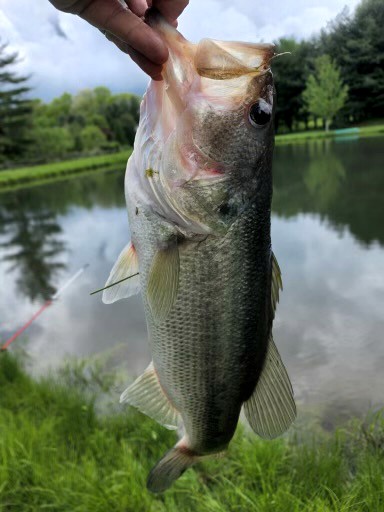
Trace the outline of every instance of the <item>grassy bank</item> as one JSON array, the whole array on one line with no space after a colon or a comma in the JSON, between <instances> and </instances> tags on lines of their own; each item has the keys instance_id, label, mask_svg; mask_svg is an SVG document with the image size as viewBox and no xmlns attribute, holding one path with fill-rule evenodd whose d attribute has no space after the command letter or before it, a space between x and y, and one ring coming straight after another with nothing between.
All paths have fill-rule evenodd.
<instances>
[{"instance_id":1,"label":"grassy bank","mask_svg":"<svg viewBox=\"0 0 384 512\"><path fill-rule=\"evenodd\" d=\"M301 143L311 141L315 141L321 139L343 139L343 137L356 137L384 136L384 124L373 124L375 125L359 126L358 128L358 132L354 133L352 132L348 133L347 131L343 134L337 132L337 130L331 130L327 132L320 130L297 132L279 135L276 136L276 145L293 144Z\"/></svg>"},{"instance_id":2,"label":"grassy bank","mask_svg":"<svg viewBox=\"0 0 384 512\"><path fill-rule=\"evenodd\" d=\"M175 512L202 511L217 512L240 511L275 512L384 511L383 481L384 419L380 417L364 428L356 425L327 437L299 443L297 434L290 440L263 441L239 429L226 458L203 462L185 473L172 489L161 496L150 495L144 487L148 471L155 462L174 442L175 436L147 418L127 409L110 411L101 415L96 413L95 398L109 381L100 377L100 371L79 370L62 372L60 376L35 380L28 376L14 358L7 353L0 353L0 511L20 511L123 512ZM118 396L117 388L113 394Z\"/></svg>"},{"instance_id":3,"label":"grassy bank","mask_svg":"<svg viewBox=\"0 0 384 512\"><path fill-rule=\"evenodd\" d=\"M23 187L42 184L46 182L66 179L70 176L76 176L100 170L125 169L126 162L132 150L128 150L117 153L60 162L0 171L0 192ZM344 138L334 131L307 131L280 135L276 135L276 145L295 144L322 139ZM360 126L358 134L350 134L346 133L343 137L365 137L379 135L384 135L384 124L375 124L366 126Z\"/></svg>"},{"instance_id":4,"label":"grassy bank","mask_svg":"<svg viewBox=\"0 0 384 512\"><path fill-rule=\"evenodd\" d=\"M31 184L38 184L49 181L67 177L73 175L84 174L88 172L92 172L98 169L106 170L119 169L125 170L126 162L132 150L131 149L116 153L91 157L86 157L79 159L34 166L13 169L0 171L0 190L15 188L22 186L28 186Z\"/></svg>"}]
</instances>

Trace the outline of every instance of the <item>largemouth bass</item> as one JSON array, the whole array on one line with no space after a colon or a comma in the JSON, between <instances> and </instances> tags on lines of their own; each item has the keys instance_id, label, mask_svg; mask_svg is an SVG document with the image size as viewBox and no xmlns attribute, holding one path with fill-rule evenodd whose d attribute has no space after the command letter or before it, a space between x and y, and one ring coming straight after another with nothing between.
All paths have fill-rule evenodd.
<instances>
[{"instance_id":1,"label":"largemouth bass","mask_svg":"<svg viewBox=\"0 0 384 512\"><path fill-rule=\"evenodd\" d=\"M134 406L166 427L181 431L181 440L152 468L147 485L152 492L163 492L190 466L205 456L225 451L234 434L242 407L252 429L263 438L274 438L288 429L295 416L295 406L291 384L272 337L272 325L281 282L280 270L271 249L270 222L271 217L274 90L270 61L275 52L272 45L217 41L205 39L194 45L157 15L152 13L148 22L161 34L169 49L169 58L163 70L163 82L151 82L143 99L133 153L128 161L125 186L131 241L122 251L109 276L107 286L128 276L133 277L104 291L103 301L109 303L141 291L144 304L153 361L145 371L122 395L121 401Z\"/></svg>"}]
</instances>

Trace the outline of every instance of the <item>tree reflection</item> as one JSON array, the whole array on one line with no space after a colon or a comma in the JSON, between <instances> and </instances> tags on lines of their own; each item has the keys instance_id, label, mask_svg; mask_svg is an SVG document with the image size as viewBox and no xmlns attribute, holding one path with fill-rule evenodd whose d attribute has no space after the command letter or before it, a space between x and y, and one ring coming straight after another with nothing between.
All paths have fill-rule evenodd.
<instances>
[{"instance_id":1,"label":"tree reflection","mask_svg":"<svg viewBox=\"0 0 384 512\"><path fill-rule=\"evenodd\" d=\"M340 190L341 185L347 175L341 161L331 150L330 141L322 141L322 143L317 143L310 147L311 158L309 166L306 168L303 179L308 191L316 202L319 211L326 211L337 198Z\"/></svg>"},{"instance_id":2,"label":"tree reflection","mask_svg":"<svg viewBox=\"0 0 384 512\"><path fill-rule=\"evenodd\" d=\"M60 238L62 231L52 211L44 207L40 207L31 200L34 196L24 192L16 196L11 196L8 201L2 204L0 208L0 232L1 236L0 247L4 249L5 255L2 259L12 264L7 272L17 272L16 284L18 292L32 301L39 299L47 300L55 292L54 281L59 271L65 269L65 264L58 258L65 250L65 244Z\"/></svg>"},{"instance_id":3,"label":"tree reflection","mask_svg":"<svg viewBox=\"0 0 384 512\"><path fill-rule=\"evenodd\" d=\"M376 241L384 245L384 230L382 200L382 192L384 188L384 174L382 170L382 138L371 138L355 141L319 141L302 145L280 146L276 148L274 160L274 184L273 211L279 215L289 217L302 213L317 213L337 229L348 227L351 233L361 242L369 244Z\"/></svg>"},{"instance_id":4,"label":"tree reflection","mask_svg":"<svg viewBox=\"0 0 384 512\"><path fill-rule=\"evenodd\" d=\"M62 256L66 251L66 246L61 237L62 230L58 216L67 214L73 207L90 209L99 207L106 208L124 207L124 172L106 173L101 172L94 174L36 187L5 193L0 196L0 247L2 254L1 259L11 264L8 270L18 276L15 280L18 292L32 300L49 298L55 291L54 284L59 273L65 269Z\"/></svg>"}]
</instances>

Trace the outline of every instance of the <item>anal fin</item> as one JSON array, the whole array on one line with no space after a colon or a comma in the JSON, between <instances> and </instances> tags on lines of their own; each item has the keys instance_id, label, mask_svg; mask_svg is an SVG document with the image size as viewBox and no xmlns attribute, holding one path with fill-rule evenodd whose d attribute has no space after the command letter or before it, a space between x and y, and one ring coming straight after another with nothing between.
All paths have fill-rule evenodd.
<instances>
[{"instance_id":1,"label":"anal fin","mask_svg":"<svg viewBox=\"0 0 384 512\"><path fill-rule=\"evenodd\" d=\"M105 286L109 287L103 291L102 299L104 303L109 304L137 293L140 291L140 282L138 274L139 270L138 261L136 251L131 241L122 251L116 261L111 271ZM127 280L129 276L133 276Z\"/></svg>"},{"instance_id":2,"label":"anal fin","mask_svg":"<svg viewBox=\"0 0 384 512\"><path fill-rule=\"evenodd\" d=\"M257 434L263 438L272 439L282 434L287 430L294 420L296 416L296 408L294 400L293 391L287 372L284 366L272 337L271 335L269 341L265 364L252 396L244 403L244 413L251 427Z\"/></svg>"},{"instance_id":3,"label":"anal fin","mask_svg":"<svg viewBox=\"0 0 384 512\"><path fill-rule=\"evenodd\" d=\"M160 385L157 375L152 362L147 368L142 375L137 378L122 394L120 398L120 403L124 402L139 409L142 412L170 430L174 430L178 428L180 421L180 416L178 412L169 401Z\"/></svg>"}]
</instances>

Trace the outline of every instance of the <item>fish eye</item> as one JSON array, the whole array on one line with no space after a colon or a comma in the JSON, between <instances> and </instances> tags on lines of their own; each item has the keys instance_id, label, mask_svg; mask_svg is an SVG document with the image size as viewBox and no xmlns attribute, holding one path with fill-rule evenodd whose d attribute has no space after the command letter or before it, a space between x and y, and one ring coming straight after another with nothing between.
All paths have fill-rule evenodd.
<instances>
[{"instance_id":1,"label":"fish eye","mask_svg":"<svg viewBox=\"0 0 384 512\"><path fill-rule=\"evenodd\" d=\"M256 127L264 126L270 121L272 112L271 106L264 100L260 100L251 105L249 112L249 119L252 125Z\"/></svg>"}]
</instances>

